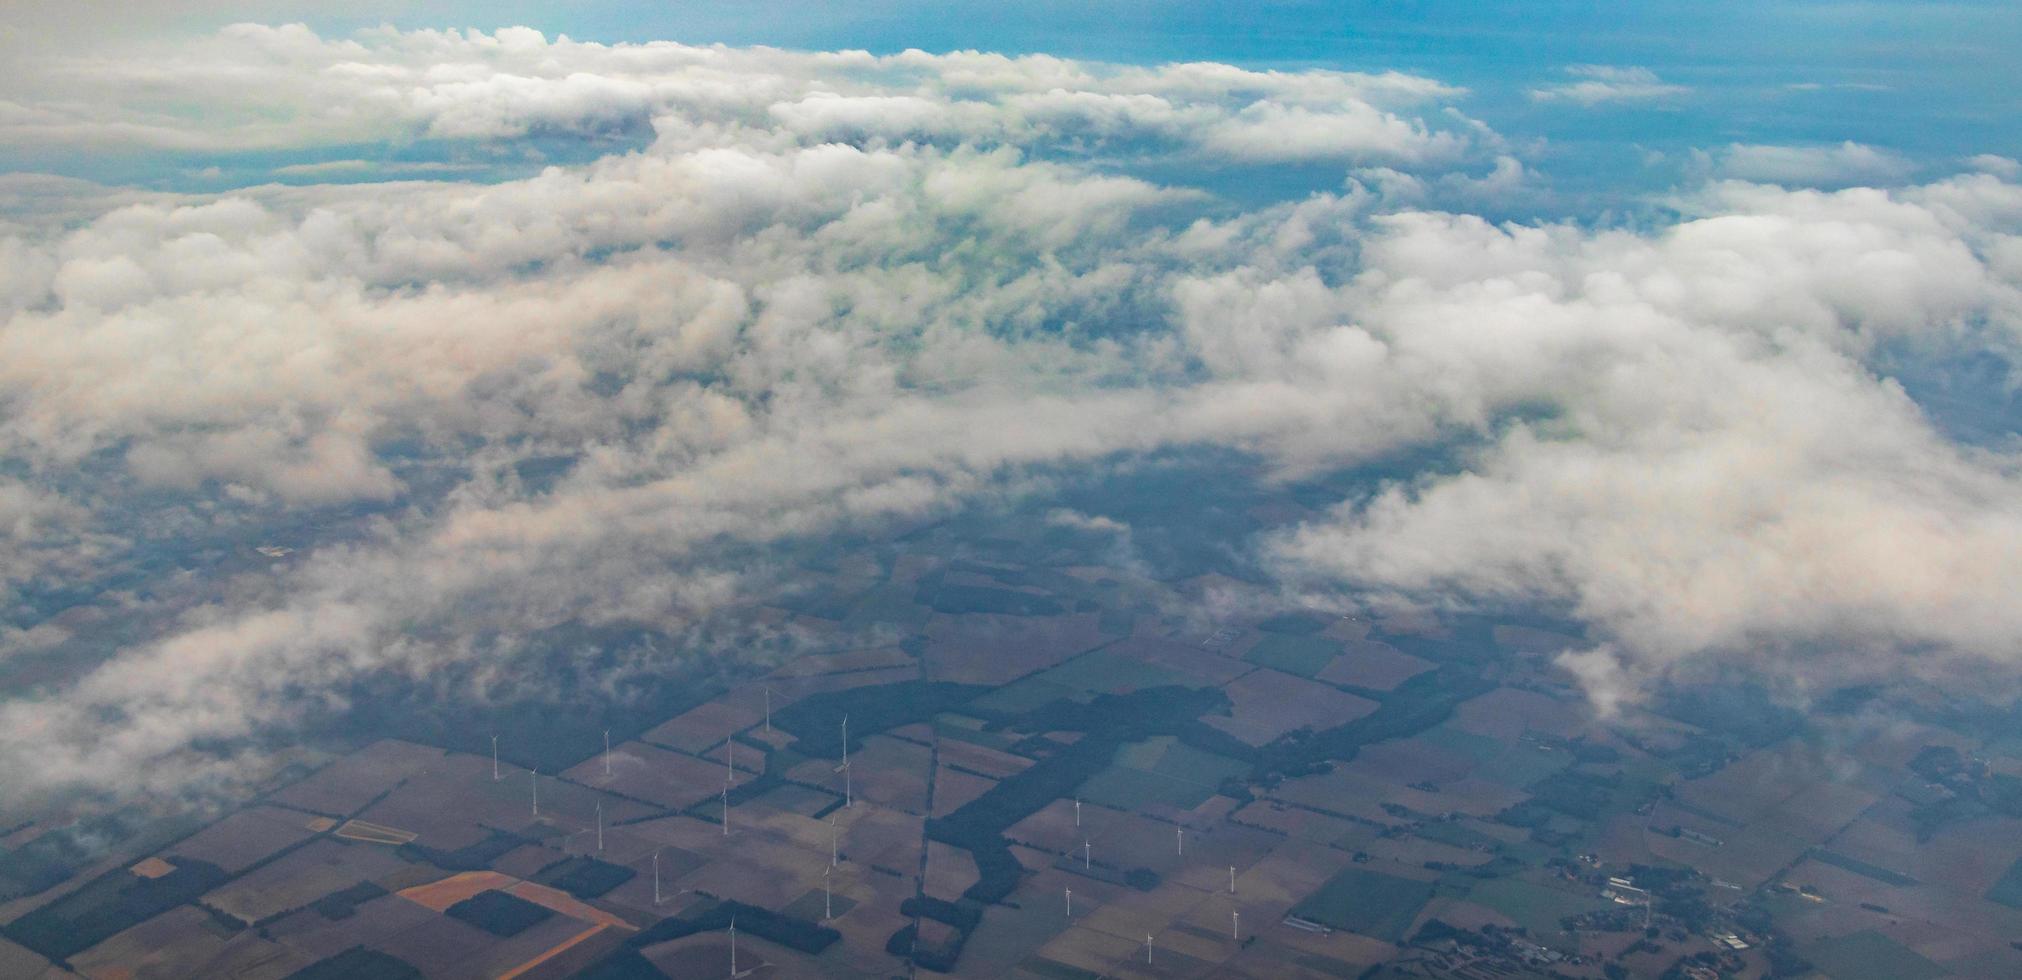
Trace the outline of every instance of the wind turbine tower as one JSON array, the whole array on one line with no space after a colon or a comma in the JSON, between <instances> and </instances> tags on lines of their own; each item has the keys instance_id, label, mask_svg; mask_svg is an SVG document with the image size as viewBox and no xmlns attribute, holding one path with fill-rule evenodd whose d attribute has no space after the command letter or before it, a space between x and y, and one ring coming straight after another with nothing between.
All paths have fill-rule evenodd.
<instances>
[{"instance_id":1,"label":"wind turbine tower","mask_svg":"<svg viewBox=\"0 0 2022 980\"><path fill-rule=\"evenodd\" d=\"M501 779L498 748L498 736L494 733L491 737L491 741L493 760L493 778L495 782Z\"/></svg>"},{"instance_id":2,"label":"wind turbine tower","mask_svg":"<svg viewBox=\"0 0 2022 980\"><path fill-rule=\"evenodd\" d=\"M612 775L612 766L610 736L610 732L607 728L603 734L604 741L603 768L605 777L608 778Z\"/></svg>"},{"instance_id":3,"label":"wind turbine tower","mask_svg":"<svg viewBox=\"0 0 2022 980\"><path fill-rule=\"evenodd\" d=\"M851 780L850 765L848 757L848 741L847 728L848 716L844 715L842 722L842 739L841 762L837 770L845 776L845 808L853 807L853 794Z\"/></svg>"},{"instance_id":4,"label":"wind turbine tower","mask_svg":"<svg viewBox=\"0 0 2022 980\"><path fill-rule=\"evenodd\" d=\"M530 769L530 774L532 794L532 810L533 816L537 819L539 815L538 804L538 769Z\"/></svg>"}]
</instances>

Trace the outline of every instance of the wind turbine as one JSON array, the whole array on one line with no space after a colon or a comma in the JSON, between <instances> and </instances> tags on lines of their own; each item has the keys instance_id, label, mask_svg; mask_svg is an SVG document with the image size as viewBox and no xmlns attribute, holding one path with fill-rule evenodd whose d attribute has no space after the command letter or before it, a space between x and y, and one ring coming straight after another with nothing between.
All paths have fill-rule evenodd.
<instances>
[{"instance_id":1,"label":"wind turbine","mask_svg":"<svg viewBox=\"0 0 2022 980\"><path fill-rule=\"evenodd\" d=\"M832 814L830 818L831 828L831 868L839 865L839 842L836 817Z\"/></svg>"},{"instance_id":2,"label":"wind turbine","mask_svg":"<svg viewBox=\"0 0 2022 980\"><path fill-rule=\"evenodd\" d=\"M1084 840L1084 868L1086 870L1092 867L1090 856L1090 841Z\"/></svg>"},{"instance_id":3,"label":"wind turbine","mask_svg":"<svg viewBox=\"0 0 2022 980\"><path fill-rule=\"evenodd\" d=\"M1081 827L1081 802L1077 796L1074 800L1075 818L1075 827Z\"/></svg>"},{"instance_id":4,"label":"wind turbine","mask_svg":"<svg viewBox=\"0 0 2022 980\"><path fill-rule=\"evenodd\" d=\"M1236 892L1236 871L1235 866L1229 866L1229 890L1232 895Z\"/></svg>"},{"instance_id":5,"label":"wind turbine","mask_svg":"<svg viewBox=\"0 0 2022 980\"><path fill-rule=\"evenodd\" d=\"M530 773L532 792L532 809L533 817L537 819L539 815L538 804L538 769L530 769Z\"/></svg>"},{"instance_id":6,"label":"wind turbine","mask_svg":"<svg viewBox=\"0 0 2022 980\"><path fill-rule=\"evenodd\" d=\"M1239 929L1239 911L1232 909L1232 939L1240 940Z\"/></svg>"},{"instance_id":7,"label":"wind turbine","mask_svg":"<svg viewBox=\"0 0 2022 980\"><path fill-rule=\"evenodd\" d=\"M1070 887L1065 890L1066 916L1070 919L1072 915L1072 906L1071 902L1072 892Z\"/></svg>"},{"instance_id":8,"label":"wind turbine","mask_svg":"<svg viewBox=\"0 0 2022 980\"><path fill-rule=\"evenodd\" d=\"M731 972L730 977L734 980L750 974L753 970L738 971L736 964L736 941L735 918L733 917L729 928L730 936Z\"/></svg>"},{"instance_id":9,"label":"wind turbine","mask_svg":"<svg viewBox=\"0 0 2022 980\"><path fill-rule=\"evenodd\" d=\"M726 784L734 784L734 734L726 740Z\"/></svg>"},{"instance_id":10,"label":"wind turbine","mask_svg":"<svg viewBox=\"0 0 2022 980\"><path fill-rule=\"evenodd\" d=\"M1153 936L1150 934L1146 934L1146 947L1147 965L1152 964Z\"/></svg>"},{"instance_id":11,"label":"wind turbine","mask_svg":"<svg viewBox=\"0 0 2022 980\"><path fill-rule=\"evenodd\" d=\"M769 685L764 685L765 705L765 730L768 735L771 733L770 720L770 698L771 690Z\"/></svg>"},{"instance_id":12,"label":"wind turbine","mask_svg":"<svg viewBox=\"0 0 2022 980\"><path fill-rule=\"evenodd\" d=\"M604 844L602 810L601 800L596 802L596 818L597 850L601 853L604 849Z\"/></svg>"},{"instance_id":13,"label":"wind turbine","mask_svg":"<svg viewBox=\"0 0 2022 980\"><path fill-rule=\"evenodd\" d=\"M833 868L824 870L824 921L832 920L830 881Z\"/></svg>"},{"instance_id":14,"label":"wind turbine","mask_svg":"<svg viewBox=\"0 0 2022 980\"><path fill-rule=\"evenodd\" d=\"M493 778L495 782L501 779L498 749L498 736L494 733L491 737L491 741L493 760Z\"/></svg>"},{"instance_id":15,"label":"wind turbine","mask_svg":"<svg viewBox=\"0 0 2022 980\"><path fill-rule=\"evenodd\" d=\"M610 732L607 728L603 733L604 741L604 745L603 764L604 774L608 779L612 774L611 746L610 741Z\"/></svg>"},{"instance_id":16,"label":"wind turbine","mask_svg":"<svg viewBox=\"0 0 2022 980\"><path fill-rule=\"evenodd\" d=\"M652 864L654 899L655 906L660 905L662 900L660 886L659 852L656 848L652 856Z\"/></svg>"},{"instance_id":17,"label":"wind turbine","mask_svg":"<svg viewBox=\"0 0 2022 980\"><path fill-rule=\"evenodd\" d=\"M722 831L724 837L729 835L728 813L729 814L727 797L728 793L727 785L722 792L723 811L722 826Z\"/></svg>"},{"instance_id":18,"label":"wind turbine","mask_svg":"<svg viewBox=\"0 0 2022 980\"><path fill-rule=\"evenodd\" d=\"M1182 856L1184 855L1184 829L1176 826L1177 853Z\"/></svg>"},{"instance_id":19,"label":"wind turbine","mask_svg":"<svg viewBox=\"0 0 2022 980\"><path fill-rule=\"evenodd\" d=\"M851 776L848 755L848 743L847 728L848 716L845 714L842 720L842 740L841 763L834 771L841 772L845 777L845 808L853 807L853 794L851 784Z\"/></svg>"}]
</instances>

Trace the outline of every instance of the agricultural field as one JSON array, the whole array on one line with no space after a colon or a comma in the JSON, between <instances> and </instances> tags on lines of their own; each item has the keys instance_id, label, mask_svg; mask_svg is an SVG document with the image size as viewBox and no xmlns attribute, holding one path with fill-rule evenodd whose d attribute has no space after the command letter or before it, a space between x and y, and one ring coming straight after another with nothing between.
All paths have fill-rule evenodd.
<instances>
[{"instance_id":1,"label":"agricultural field","mask_svg":"<svg viewBox=\"0 0 2022 980\"><path fill-rule=\"evenodd\" d=\"M728 967L727 923L739 922L739 966L766 976L886 977L908 968L1024 978L1115 976L1390 977L1450 942L1518 976L1545 950L1569 976L1660 974L1690 951L1720 952L1723 931L1750 937L1736 977L1763 977L1768 945L1834 976L2006 975L2022 961L2022 817L1999 810L2022 763L1931 725L1832 741L1801 738L1717 696L1690 694L1602 723L1541 654L1561 638L1458 617L1351 618L1307 611L1258 616L1211 629L1133 612L1128 636L1087 597L1110 593L1071 574L965 559L953 570L909 559L906 575L814 596L796 616L834 625L866 613L914 624L906 641L822 647L697 694L663 716L638 719L537 777L504 750L496 779L488 746L373 739L204 822L132 837L133 852L82 865L40 825L0 835L0 878L47 889L0 926L0 961L116 979L136 975L485 975L651 977ZM1665 953L1640 946L1642 910L1603 896L1618 875L1667 892L1651 911ZM850 717L850 806L839 767L843 716Z\"/></svg>"}]
</instances>

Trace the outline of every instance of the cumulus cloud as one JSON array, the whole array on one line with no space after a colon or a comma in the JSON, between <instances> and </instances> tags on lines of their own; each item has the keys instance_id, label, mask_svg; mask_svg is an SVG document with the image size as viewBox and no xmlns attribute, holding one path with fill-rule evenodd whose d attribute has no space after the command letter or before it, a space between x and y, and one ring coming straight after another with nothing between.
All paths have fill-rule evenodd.
<instances>
[{"instance_id":1,"label":"cumulus cloud","mask_svg":"<svg viewBox=\"0 0 2022 980\"><path fill-rule=\"evenodd\" d=\"M1834 146L1801 146L1732 144L1714 155L1714 163L1719 173L1739 179L1797 186L1840 186L1869 182L1896 182L1908 177L1915 169L1909 160L1891 152L1850 141Z\"/></svg>"},{"instance_id":2,"label":"cumulus cloud","mask_svg":"<svg viewBox=\"0 0 2022 980\"><path fill-rule=\"evenodd\" d=\"M1254 72L1205 64L1123 69L1050 58L586 45L532 33L376 32L334 41L297 28L239 27L191 53L71 57L107 73L63 129L25 121L12 135L50 141L308 146L417 133L484 141L552 131L639 136L594 160L495 184L399 180L178 195L16 181L0 243L0 458L0 588L59 573L86 584L128 567L133 550L330 524L343 528L262 574L183 575L163 584L144 636L46 694L0 703L0 771L14 787L68 780L160 786L233 772L247 760L188 748L229 744L337 705L358 677L389 670L427 682L451 665L511 664L526 637L568 622L693 629L762 586L768 547L1036 494L1045 475L1193 447L1248 454L1260 481L1300 477L1428 446L1469 446L1458 470L1406 478L1265 540L1225 544L1261 553L1290 589L1441 602L1534 602L1567 607L1590 623L1598 645L1563 664L1609 705L1683 662L1771 654L1764 669L1807 670L1797 651L1835 643L1884 668L2012 661L2022 624L2008 608L2022 531L2022 460L1949 442L1875 365L1884 346L2012 343L2022 322L2022 189L1989 170L1915 187L1821 191L1720 181L1673 200L1683 217L1648 227L1494 223L1423 202L1520 190L1529 172L1479 128L1438 123L1457 90L1416 76ZM1248 161L1343 161L1345 189L1247 209L1108 165L1178 153ZM155 82L220 98L217 118L185 131L112 94ZM0 651L53 642L46 612L12 600ZM1056 525L1114 539L1118 562L1133 562L1131 528L1099 515L1054 510ZM524 479L521 463L563 460L552 480Z\"/></svg>"},{"instance_id":3,"label":"cumulus cloud","mask_svg":"<svg viewBox=\"0 0 2022 980\"><path fill-rule=\"evenodd\" d=\"M745 138L800 141L969 142L1077 154L1148 146L1237 161L1451 162L1481 142L1478 126L1449 114L1465 90L1403 73L1259 72L1206 63L1132 69L1039 56L1013 58L983 53L869 55L657 43L602 45L511 27L492 32L379 30L328 40L301 26L239 24L173 52L120 50L44 56L10 79L0 106L0 137L20 146L270 149L423 137L494 142L541 134L586 138L681 134L702 146L736 132Z\"/></svg>"},{"instance_id":4,"label":"cumulus cloud","mask_svg":"<svg viewBox=\"0 0 2022 980\"><path fill-rule=\"evenodd\" d=\"M1569 103L1585 107L1607 104L1663 101L1686 95L1692 90L1686 86L1664 82L1656 73L1645 67L1600 65L1568 65L1564 71L1575 80L1530 88L1527 93L1533 101Z\"/></svg>"}]
</instances>

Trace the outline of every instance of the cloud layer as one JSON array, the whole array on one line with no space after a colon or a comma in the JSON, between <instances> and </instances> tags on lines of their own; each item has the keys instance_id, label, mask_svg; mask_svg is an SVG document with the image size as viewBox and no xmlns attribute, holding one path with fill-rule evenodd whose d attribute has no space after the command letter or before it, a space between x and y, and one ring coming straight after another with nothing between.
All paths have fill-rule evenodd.
<instances>
[{"instance_id":1,"label":"cloud layer","mask_svg":"<svg viewBox=\"0 0 2022 980\"><path fill-rule=\"evenodd\" d=\"M1127 69L1047 58L585 45L518 30L320 38L300 28L237 27L193 49L72 58L53 69L82 111L58 111L45 87L12 93L0 133L55 145L295 147L425 137L507 149L543 132L590 140L628 133L600 158L501 183L401 182L250 189L207 197L24 183L0 233L0 458L0 586L9 590L0 658L42 656L109 622L151 624L60 685L0 704L0 771L10 783L180 784L232 774L235 760L187 752L289 724L363 674L512 658L513 639L567 622L644 623L675 632L739 601L769 546L1033 493L1043 475L1189 447L1240 450L1263 480L1327 471L1427 445L1474 445L1459 472L1417 474L1266 539L1239 542L1295 592L1571 607L1607 646L1568 663L1606 704L1677 665L1729 657L1796 674L1820 645L1856 651L1876 671L2013 662L2022 654L2022 478L2014 448L1955 445L1877 365L1884 348L2013 351L2022 318L2022 189L1993 171L1890 190L1802 191L1737 181L1679 191L1679 217L1653 226L1509 225L1418 206L1422 191L1486 161L1521 179L1499 136L1451 111L1459 91L1417 76L1250 72L1209 64ZM1196 166L1332 165L1342 189L1251 208L1147 177L1132 165L1180 159ZM166 570L146 554L334 526L277 569ZM48 597L64 584L103 584L103 593L60 618Z\"/></svg>"}]
</instances>

